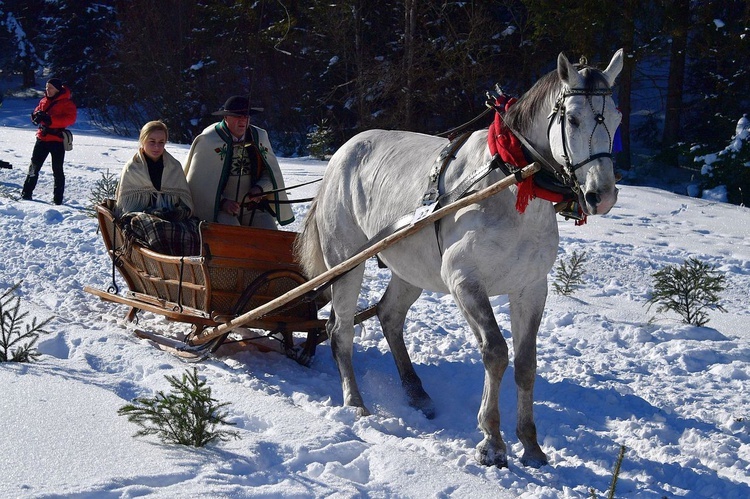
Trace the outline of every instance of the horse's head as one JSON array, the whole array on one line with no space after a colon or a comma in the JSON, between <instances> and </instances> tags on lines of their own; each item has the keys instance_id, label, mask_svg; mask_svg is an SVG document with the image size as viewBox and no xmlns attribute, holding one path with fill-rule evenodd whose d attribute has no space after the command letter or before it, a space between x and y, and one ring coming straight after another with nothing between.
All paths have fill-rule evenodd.
<instances>
[{"instance_id":1,"label":"horse's head","mask_svg":"<svg viewBox=\"0 0 750 499\"><path fill-rule=\"evenodd\" d=\"M564 174L569 177L585 214L606 214L614 205L617 199L612 151L615 132L620 123L621 116L612 98L612 87L623 66L623 52L621 48L615 53L606 70L600 71L586 66L577 70L561 52L558 58L557 72L562 86L549 119L547 135L552 156L557 163L564 166Z\"/></svg>"}]
</instances>

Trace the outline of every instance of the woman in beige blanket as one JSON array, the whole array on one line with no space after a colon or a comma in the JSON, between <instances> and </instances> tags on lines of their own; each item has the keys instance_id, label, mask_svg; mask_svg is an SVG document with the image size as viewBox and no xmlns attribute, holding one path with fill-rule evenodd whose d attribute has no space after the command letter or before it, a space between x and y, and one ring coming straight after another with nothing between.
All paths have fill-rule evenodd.
<instances>
[{"instance_id":1,"label":"woman in beige blanket","mask_svg":"<svg viewBox=\"0 0 750 499\"><path fill-rule=\"evenodd\" d=\"M148 212L158 216L168 214L166 218L186 219L193 215L193 203L190 191L180 162L164 149L168 139L168 128L162 121L150 121L143 126L140 132L139 142L140 146L139 150L123 169L116 193L116 213L118 217L134 212Z\"/></svg>"},{"instance_id":2,"label":"woman in beige blanket","mask_svg":"<svg viewBox=\"0 0 750 499\"><path fill-rule=\"evenodd\" d=\"M199 219L193 217L193 200L180 162L164 150L168 137L168 129L162 121L152 121L145 124L141 130L139 139L140 149L125 166L116 192L115 213L126 235L130 238L160 253L174 255L195 255L200 253Z\"/></svg>"}]
</instances>

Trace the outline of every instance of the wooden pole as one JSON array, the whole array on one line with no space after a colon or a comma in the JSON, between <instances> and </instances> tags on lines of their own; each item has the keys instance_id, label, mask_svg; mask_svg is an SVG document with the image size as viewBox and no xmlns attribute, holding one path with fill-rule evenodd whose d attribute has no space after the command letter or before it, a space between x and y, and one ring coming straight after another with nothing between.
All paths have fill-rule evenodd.
<instances>
[{"instance_id":1,"label":"wooden pole","mask_svg":"<svg viewBox=\"0 0 750 499\"><path fill-rule=\"evenodd\" d=\"M273 311L325 283L331 279L352 269L367 259L382 251L391 245L415 233L428 225L453 212L487 198L506 189L518 182L515 176L511 175L477 192L436 210L429 215L408 226L401 228L370 247L365 249L312 279L263 305L247 312L211 330L207 329L192 341L196 344L201 344L229 331L261 317ZM518 174L524 180L539 171L540 167L536 162L523 168Z\"/></svg>"}]
</instances>

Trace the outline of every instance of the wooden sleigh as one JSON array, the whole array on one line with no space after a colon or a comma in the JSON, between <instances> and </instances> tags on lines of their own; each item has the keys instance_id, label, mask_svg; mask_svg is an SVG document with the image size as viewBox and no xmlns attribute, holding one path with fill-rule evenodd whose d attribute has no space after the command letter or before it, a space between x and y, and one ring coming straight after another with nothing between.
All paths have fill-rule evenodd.
<instances>
[{"instance_id":1,"label":"wooden sleigh","mask_svg":"<svg viewBox=\"0 0 750 499\"><path fill-rule=\"evenodd\" d=\"M107 291L87 286L84 290L105 300L129 306L127 320L134 321L141 310L161 315L170 320L191 324L191 332L183 339L175 339L156 332L136 330L138 336L152 340L160 347L187 358L201 358L224 345L232 344L235 350L252 347L262 350L279 350L302 364L308 364L314 355L316 346L327 338L324 319L318 318L318 309L325 304L325 299L299 300L234 328L215 332L216 327L269 302L306 282L293 256L292 248L296 233L292 232L204 223L200 224L201 254L196 256L173 256L157 253L135 242L128 242L112 211L113 201L108 200L96 207L102 238L113 263L113 286ZM115 267L129 288L121 294L115 285ZM360 322L375 314L373 307L359 315Z\"/></svg>"}]
</instances>

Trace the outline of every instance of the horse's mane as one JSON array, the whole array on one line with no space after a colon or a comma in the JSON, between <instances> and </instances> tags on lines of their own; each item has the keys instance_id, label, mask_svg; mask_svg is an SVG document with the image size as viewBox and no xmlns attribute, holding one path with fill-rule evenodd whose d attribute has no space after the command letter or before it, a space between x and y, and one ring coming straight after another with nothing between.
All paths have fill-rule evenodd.
<instances>
[{"instance_id":1,"label":"horse's mane","mask_svg":"<svg viewBox=\"0 0 750 499\"><path fill-rule=\"evenodd\" d=\"M544 105L558 97L562 84L555 69L538 80L506 113L504 120L510 128L522 134L527 134L533 125L538 112L542 109L547 109ZM574 65L577 71L582 70L582 76L584 80L584 90L589 91L604 88L609 88L609 84L601 70L588 66Z\"/></svg>"}]
</instances>

